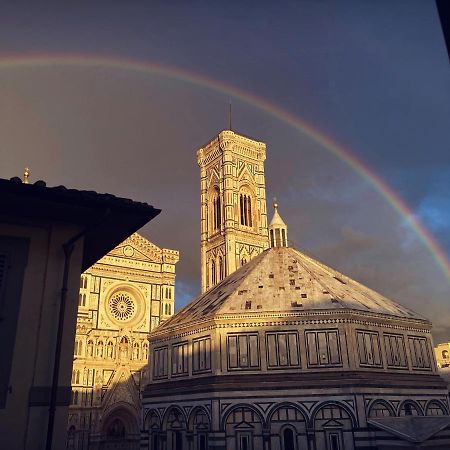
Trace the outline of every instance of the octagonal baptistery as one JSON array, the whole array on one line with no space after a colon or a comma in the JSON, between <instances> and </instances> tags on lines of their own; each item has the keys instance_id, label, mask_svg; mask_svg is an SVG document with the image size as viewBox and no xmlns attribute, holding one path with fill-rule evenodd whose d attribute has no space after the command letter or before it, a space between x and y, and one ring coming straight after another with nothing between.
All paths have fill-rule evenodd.
<instances>
[{"instance_id":1,"label":"octagonal baptistery","mask_svg":"<svg viewBox=\"0 0 450 450\"><path fill-rule=\"evenodd\" d=\"M430 332L431 323L417 314L292 248L282 247L266 250L185 307L150 335L152 381L144 390L141 447L156 450L197 450L216 449L239 450L334 450L406 448L450 448L450 423L448 395L445 382L437 374Z\"/></svg>"}]
</instances>

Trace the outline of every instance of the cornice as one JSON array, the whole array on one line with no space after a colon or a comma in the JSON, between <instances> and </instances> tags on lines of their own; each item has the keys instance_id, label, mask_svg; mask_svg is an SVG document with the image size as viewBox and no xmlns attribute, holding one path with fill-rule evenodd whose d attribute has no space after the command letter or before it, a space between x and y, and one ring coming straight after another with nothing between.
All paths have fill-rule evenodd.
<instances>
[{"instance_id":1,"label":"cornice","mask_svg":"<svg viewBox=\"0 0 450 450\"><path fill-rule=\"evenodd\" d=\"M385 328L391 330L407 331L419 333L430 333L431 323L424 320L402 318L380 314L347 310L340 311L313 311L295 312L275 313L251 313L219 314L212 318L207 318L203 320L181 325L174 324L174 327L166 330L156 330L149 334L149 339L152 343L163 342L198 334L216 329L222 329L268 327L291 326L314 326L318 325L333 326L340 324L353 324L359 326ZM342 317L334 317L337 315Z\"/></svg>"}]
</instances>

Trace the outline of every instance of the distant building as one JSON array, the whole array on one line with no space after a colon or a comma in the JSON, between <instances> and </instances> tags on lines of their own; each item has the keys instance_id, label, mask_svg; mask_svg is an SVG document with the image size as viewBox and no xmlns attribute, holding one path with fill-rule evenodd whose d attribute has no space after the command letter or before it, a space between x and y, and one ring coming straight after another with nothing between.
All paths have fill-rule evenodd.
<instances>
[{"instance_id":1,"label":"distant building","mask_svg":"<svg viewBox=\"0 0 450 450\"><path fill-rule=\"evenodd\" d=\"M24 449L31 450L52 449L59 450L65 447L67 417L71 391L72 360L77 312L80 274L114 247L157 215L159 211L149 205L115 197L111 195L57 187L48 188L42 180L30 185L17 178L9 180L0 179L0 339L1 343L0 362L0 449Z\"/></svg>"},{"instance_id":2,"label":"distant building","mask_svg":"<svg viewBox=\"0 0 450 450\"><path fill-rule=\"evenodd\" d=\"M448 343L442 343L437 345L434 349L434 351L438 367L443 368L450 367L450 342L446 342Z\"/></svg>"},{"instance_id":3,"label":"distant building","mask_svg":"<svg viewBox=\"0 0 450 450\"><path fill-rule=\"evenodd\" d=\"M180 257L178 251L159 248L140 235L135 233L107 254L82 274L81 279L72 378L72 399L69 411L67 448L79 450L90 449L139 449L141 409L141 389L149 381L147 365L149 355L148 333L173 315L175 295L175 265Z\"/></svg>"},{"instance_id":4,"label":"distant building","mask_svg":"<svg viewBox=\"0 0 450 450\"><path fill-rule=\"evenodd\" d=\"M253 142L228 131L222 133L206 147L211 153L197 155L206 159L201 167L202 239L202 284L207 290L150 334L150 361L151 381L143 392L143 416L141 448L156 450L338 450L415 449L424 447L444 450L450 448L450 430L449 401L445 382L439 377L433 352L429 321L318 261L288 246L286 226L276 210L270 227L263 226L248 230L249 219L242 219L248 210L245 205L252 205L250 223L264 223L265 210L263 186L253 189L247 157L257 155ZM227 262L225 276L217 276L217 256ZM252 248L249 259L239 267L240 251ZM265 179L261 163L253 170L259 180ZM247 178L234 177L235 169L247 172ZM214 160L217 166L207 174L204 167ZM271 248L265 250L269 231ZM241 190L248 201L241 201ZM212 234L218 223L223 224Z\"/></svg>"}]
</instances>

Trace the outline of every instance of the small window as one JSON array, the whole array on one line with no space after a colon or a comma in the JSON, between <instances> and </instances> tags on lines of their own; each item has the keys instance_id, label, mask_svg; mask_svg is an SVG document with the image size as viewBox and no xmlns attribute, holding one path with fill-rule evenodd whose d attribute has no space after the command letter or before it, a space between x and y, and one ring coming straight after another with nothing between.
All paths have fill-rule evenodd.
<instances>
[{"instance_id":1,"label":"small window","mask_svg":"<svg viewBox=\"0 0 450 450\"><path fill-rule=\"evenodd\" d=\"M200 434L198 437L198 450L207 450L207 446L206 435L204 434Z\"/></svg>"},{"instance_id":2,"label":"small window","mask_svg":"<svg viewBox=\"0 0 450 450\"><path fill-rule=\"evenodd\" d=\"M292 429L290 428L286 428L283 432L283 450L296 450L294 433Z\"/></svg>"},{"instance_id":3,"label":"small window","mask_svg":"<svg viewBox=\"0 0 450 450\"><path fill-rule=\"evenodd\" d=\"M336 433L330 433L329 436L329 449L332 450L341 450L339 435Z\"/></svg>"},{"instance_id":4,"label":"small window","mask_svg":"<svg viewBox=\"0 0 450 450\"><path fill-rule=\"evenodd\" d=\"M249 432L239 432L237 435L238 446L238 450L253 450L252 445L251 433Z\"/></svg>"}]
</instances>

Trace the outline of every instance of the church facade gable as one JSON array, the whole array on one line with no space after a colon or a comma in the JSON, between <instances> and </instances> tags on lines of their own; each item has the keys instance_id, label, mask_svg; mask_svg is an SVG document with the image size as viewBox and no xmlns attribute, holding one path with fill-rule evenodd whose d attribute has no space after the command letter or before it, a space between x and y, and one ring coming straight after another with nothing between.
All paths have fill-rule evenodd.
<instances>
[{"instance_id":1,"label":"church facade gable","mask_svg":"<svg viewBox=\"0 0 450 450\"><path fill-rule=\"evenodd\" d=\"M175 298L175 265L179 257L178 251L157 247L136 232L81 275L75 346L72 383L72 399L70 407L69 440L74 449L90 449L108 448L110 440L127 439L133 449L139 447L139 422L141 405L140 394L149 377L148 370L149 346L148 333L173 315Z\"/></svg>"}]
</instances>

